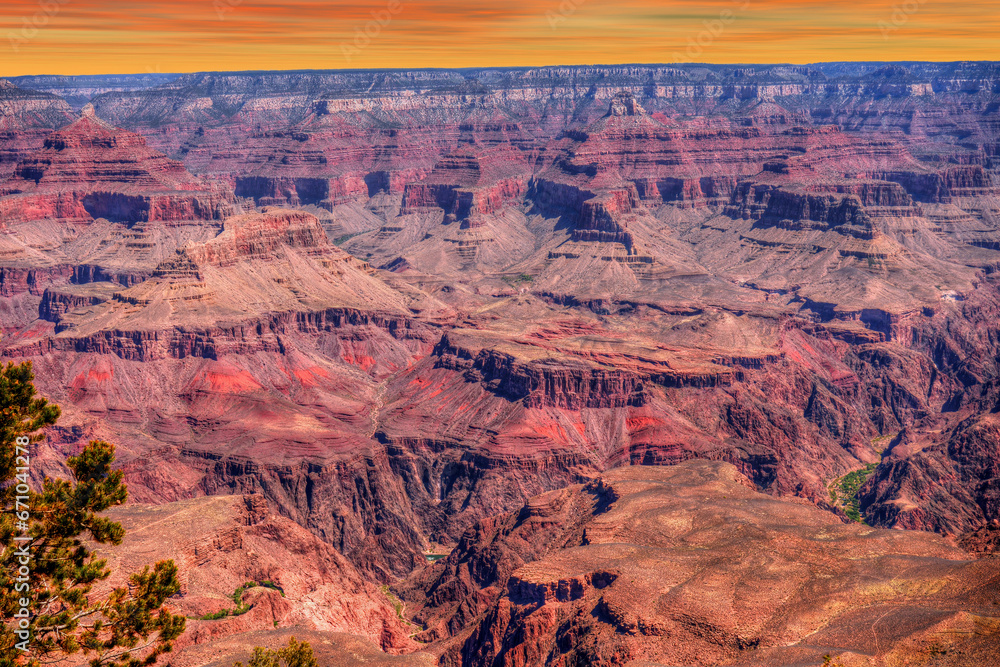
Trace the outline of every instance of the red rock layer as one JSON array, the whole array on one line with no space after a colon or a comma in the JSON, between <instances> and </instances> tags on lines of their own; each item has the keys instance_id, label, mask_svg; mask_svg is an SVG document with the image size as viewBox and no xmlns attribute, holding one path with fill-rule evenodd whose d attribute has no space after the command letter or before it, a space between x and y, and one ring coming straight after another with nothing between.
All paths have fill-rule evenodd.
<instances>
[{"instance_id":1,"label":"red rock layer","mask_svg":"<svg viewBox=\"0 0 1000 667\"><path fill-rule=\"evenodd\" d=\"M21 160L10 179L0 187L0 214L9 221L29 221L51 218L84 222L98 217L120 222L206 220L219 219L232 212L232 194L188 174L183 164L147 147L145 138L140 135L115 128L94 117L91 108L78 120L48 136L41 150Z\"/></svg>"},{"instance_id":2,"label":"red rock layer","mask_svg":"<svg viewBox=\"0 0 1000 667\"><path fill-rule=\"evenodd\" d=\"M520 202L527 190L529 168L522 155L508 147L480 152L468 149L445 156L435 165L435 170L422 180L408 185L404 194L401 215L423 208L439 208L445 211L446 221L463 220L496 213L506 207Z\"/></svg>"}]
</instances>

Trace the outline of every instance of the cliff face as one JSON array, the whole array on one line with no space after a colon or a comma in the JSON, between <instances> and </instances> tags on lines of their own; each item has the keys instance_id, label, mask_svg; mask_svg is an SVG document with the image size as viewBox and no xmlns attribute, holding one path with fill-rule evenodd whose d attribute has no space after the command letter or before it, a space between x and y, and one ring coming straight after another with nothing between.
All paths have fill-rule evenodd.
<instances>
[{"instance_id":1,"label":"cliff face","mask_svg":"<svg viewBox=\"0 0 1000 667\"><path fill-rule=\"evenodd\" d=\"M815 194L804 192L792 192L772 186L760 186L747 183L734 192L733 198L737 203L725 209L725 213L731 217L754 220L760 227L774 227L797 231L814 229L822 231L835 230L857 238L869 240L873 238L874 232L872 221L860 197L856 195Z\"/></svg>"},{"instance_id":2,"label":"cliff face","mask_svg":"<svg viewBox=\"0 0 1000 667\"><path fill-rule=\"evenodd\" d=\"M445 222L462 221L466 227L481 225L481 218L497 213L506 207L519 204L526 193L530 168L519 151L506 148L477 152L469 149L443 156L431 173L421 180L407 185L404 194L400 213L404 215L417 209L440 208L445 212Z\"/></svg>"},{"instance_id":3,"label":"cliff face","mask_svg":"<svg viewBox=\"0 0 1000 667\"><path fill-rule=\"evenodd\" d=\"M23 222L53 218L79 222L99 218L128 223L151 221L215 220L232 213L232 194L190 175L182 164L148 148L144 137L111 126L95 117L90 106L79 119L46 137L42 149L21 159L7 182L0 186L0 193L9 195L0 200L0 209L8 221Z\"/></svg>"},{"instance_id":4,"label":"cliff face","mask_svg":"<svg viewBox=\"0 0 1000 667\"><path fill-rule=\"evenodd\" d=\"M900 183L917 201L932 203L949 203L960 197L965 197L997 194L997 188L981 165L949 167L938 172L926 173L900 172L890 172L872 175L876 178Z\"/></svg>"},{"instance_id":5,"label":"cliff face","mask_svg":"<svg viewBox=\"0 0 1000 667\"><path fill-rule=\"evenodd\" d=\"M91 419L98 418L121 437L142 422L157 432L150 438L134 432L136 448L123 454L134 498L164 501L201 494L251 490L263 492L287 516L291 516L363 565L369 576L381 579L413 568L422 542L385 452L372 451L368 461L351 448L369 440L375 378L396 371L429 351L433 337L426 322L414 321L409 306L420 307L433 317L434 301L396 291L371 274L370 267L332 246L315 216L302 212L268 210L227 219L222 232L203 244L189 244L158 265L149 278L128 288L107 282L51 287L43 293L39 321L4 340L4 356L38 358L40 375L59 372L65 398ZM358 512L359 490L353 479L370 474L383 476L366 495L382 508ZM172 443L167 459L150 459L145 448L155 442ZM187 415L201 422L197 446L185 436ZM241 432L256 432L251 449L241 452ZM276 456L267 460L251 452L256 447L270 448ZM145 371L153 364L169 371L156 380ZM395 532L386 524L386 509L397 515ZM328 511L308 510L315 503ZM264 365L250 360L269 358Z\"/></svg>"},{"instance_id":6,"label":"cliff face","mask_svg":"<svg viewBox=\"0 0 1000 667\"><path fill-rule=\"evenodd\" d=\"M996 337L994 318L998 310L996 298L980 292L962 304L961 315L944 321L938 316L932 322L934 333L928 327L913 337L937 371L954 375L959 384L946 407L947 415L929 414L898 433L860 495L861 505L876 523L960 535L987 526L997 511L995 481L997 432L992 413L997 401L997 388L994 379L996 360L989 352Z\"/></svg>"},{"instance_id":7,"label":"cliff face","mask_svg":"<svg viewBox=\"0 0 1000 667\"><path fill-rule=\"evenodd\" d=\"M154 133L159 147L183 159L190 169L234 183L238 193L262 205L314 205L335 213L328 225L334 238L379 228L378 237L353 239L349 247L384 267L401 258L413 269L438 274L450 263L489 272L504 270L506 259L525 259L527 238L518 213L543 210L524 183L565 183L595 195L632 189L648 207L704 208L730 204L738 180L783 180L786 186L806 185L813 192L857 193L870 216L897 219L918 216L914 206L888 204L900 194L874 194L873 178L905 179L920 201L950 203L954 195L920 195L941 188L990 196L991 165L983 161L996 141L989 119L989 83L967 88L966 81L992 81L991 65L914 65L899 71L865 67L713 67L701 70L675 66L547 68L521 72L493 71L385 73L373 79L346 71L264 75L204 74L181 77L162 90L112 92L94 99L99 114L134 129L171 125L176 131ZM642 228L647 211L639 210L600 230L583 220L565 248L547 248L541 258L618 260L639 274L699 270L670 234L650 237ZM514 178L489 178L473 188L468 161L488 163L492 154L503 154L502 163L531 165ZM379 204L383 220L357 216L346 209L378 194L404 195L401 210ZM976 148L959 148L939 123L949 117ZM845 251L861 260L883 259L886 250L849 247ZM447 223L461 221L460 229L436 228L426 219L439 210ZM963 163L978 159L985 179L961 174ZM978 183L972 190L956 183L969 179ZM546 200L553 185L535 189ZM585 217L603 208L597 199ZM577 280L561 271L564 283Z\"/></svg>"},{"instance_id":8,"label":"cliff face","mask_svg":"<svg viewBox=\"0 0 1000 667\"><path fill-rule=\"evenodd\" d=\"M114 354L120 358L139 361L194 356L213 358L237 351L280 349L280 340L270 333L271 342L251 343L247 337L284 330L317 331L351 325L376 325L405 337L404 331L411 327L402 296L368 274L367 266L330 244L316 217L305 212L267 211L228 219L221 234L205 243L188 245L157 266L148 280L114 293L95 308L71 315L59 313L59 336L46 344L55 349Z\"/></svg>"},{"instance_id":9,"label":"cliff face","mask_svg":"<svg viewBox=\"0 0 1000 667\"><path fill-rule=\"evenodd\" d=\"M85 285L69 285L46 288L41 297L41 302L38 307L38 318L58 324L64 314L77 309L100 304L111 298L117 285L110 283L91 282Z\"/></svg>"}]
</instances>

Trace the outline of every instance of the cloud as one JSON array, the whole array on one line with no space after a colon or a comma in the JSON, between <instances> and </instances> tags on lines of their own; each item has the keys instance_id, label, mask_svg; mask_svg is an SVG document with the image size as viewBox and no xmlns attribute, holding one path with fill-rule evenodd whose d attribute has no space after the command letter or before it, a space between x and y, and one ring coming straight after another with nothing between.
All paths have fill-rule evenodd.
<instances>
[{"instance_id":1,"label":"cloud","mask_svg":"<svg viewBox=\"0 0 1000 667\"><path fill-rule=\"evenodd\" d=\"M296 0L289 2L246 0L136 0L124 1L58 0L60 7L16 53L5 43L41 10L38 2L16 0L0 6L0 76L34 73L104 73L126 71L176 71L361 67L441 67L644 62L665 62L725 11L735 16L700 54L705 62L813 62L823 60L921 59L940 60L995 58L1000 25L992 0L945 4L935 0L874 1L700 0L556 0L488 2L444 0L399 0L401 7L349 64L344 62L338 44L351 42L388 0Z\"/></svg>"}]
</instances>

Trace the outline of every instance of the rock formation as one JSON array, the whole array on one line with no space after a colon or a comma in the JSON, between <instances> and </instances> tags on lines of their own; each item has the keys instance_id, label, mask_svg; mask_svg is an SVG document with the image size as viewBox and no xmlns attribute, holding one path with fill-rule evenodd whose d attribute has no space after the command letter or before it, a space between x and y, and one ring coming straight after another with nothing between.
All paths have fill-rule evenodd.
<instances>
[{"instance_id":1,"label":"rock formation","mask_svg":"<svg viewBox=\"0 0 1000 667\"><path fill-rule=\"evenodd\" d=\"M937 536L844 525L813 507L760 495L731 465L712 462L689 462L666 468L632 467L614 469L585 486L573 486L532 498L519 511L476 524L466 532L452 554L412 579L404 589L419 606L415 618L429 626L421 638L437 640L440 664L553 664L818 665L831 658L844 664L872 665L890 662L925 664L928 657L950 655L942 664L987 664L998 646L997 589L1000 573L996 560L976 561Z\"/></svg>"},{"instance_id":2,"label":"rock formation","mask_svg":"<svg viewBox=\"0 0 1000 667\"><path fill-rule=\"evenodd\" d=\"M409 627L398 617L388 598L369 582L334 549L288 519L271 514L263 497L234 495L197 498L159 505L126 505L108 514L127 530L123 547L99 551L116 574L102 586L119 586L124 572L136 571L155 561L172 558L177 564L181 591L169 602L174 611L188 616L188 629L175 646L181 655L196 652L183 649L213 642L215 638L282 627L355 634L366 638L393 654L418 648L407 636ZM241 589L241 603L237 604L233 593ZM216 619L203 617L221 615Z\"/></svg>"},{"instance_id":3,"label":"rock formation","mask_svg":"<svg viewBox=\"0 0 1000 667\"><path fill-rule=\"evenodd\" d=\"M148 148L144 137L116 128L95 117L92 105L88 105L79 119L48 136L41 150L20 160L10 179L0 187L0 209L7 223L50 219L79 222L100 218L126 223L155 221L215 220L232 212L231 195L189 174L182 164Z\"/></svg>"}]
</instances>

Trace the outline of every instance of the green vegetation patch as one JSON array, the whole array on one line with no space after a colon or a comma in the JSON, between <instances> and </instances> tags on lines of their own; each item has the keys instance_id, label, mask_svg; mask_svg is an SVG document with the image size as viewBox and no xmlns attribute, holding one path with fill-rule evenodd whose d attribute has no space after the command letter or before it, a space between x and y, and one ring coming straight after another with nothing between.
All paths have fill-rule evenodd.
<instances>
[{"instance_id":1,"label":"green vegetation patch","mask_svg":"<svg viewBox=\"0 0 1000 667\"><path fill-rule=\"evenodd\" d=\"M251 658L246 667L319 667L319 663L315 657L309 642L298 642L292 636L287 647L276 650L269 649L259 646L254 648ZM232 667L244 667L243 663L237 662Z\"/></svg>"},{"instance_id":2,"label":"green vegetation patch","mask_svg":"<svg viewBox=\"0 0 1000 667\"><path fill-rule=\"evenodd\" d=\"M502 280L510 286L515 287L524 283L533 283L533 277L529 274L523 273L516 276L503 276Z\"/></svg>"},{"instance_id":3,"label":"green vegetation patch","mask_svg":"<svg viewBox=\"0 0 1000 667\"><path fill-rule=\"evenodd\" d=\"M878 436L872 440L872 448L878 453L882 455L888 445L898 434L895 433L893 434L889 434Z\"/></svg>"},{"instance_id":4,"label":"green vegetation patch","mask_svg":"<svg viewBox=\"0 0 1000 667\"><path fill-rule=\"evenodd\" d=\"M426 630L426 628L418 625L405 618L403 614L404 608L404 603L392 593L388 585L382 585L379 590L387 597L394 609L398 619L409 626L417 630L408 636L412 638L416 635Z\"/></svg>"},{"instance_id":5,"label":"green vegetation patch","mask_svg":"<svg viewBox=\"0 0 1000 667\"><path fill-rule=\"evenodd\" d=\"M198 620L219 620L228 616L230 611L227 609L223 609L216 612L206 614L200 617L197 617Z\"/></svg>"},{"instance_id":6,"label":"green vegetation patch","mask_svg":"<svg viewBox=\"0 0 1000 667\"><path fill-rule=\"evenodd\" d=\"M865 523L860 512L859 501L857 497L858 492L867 479L877 467L877 463L870 463L863 468L849 473L831 488L831 498L836 502L838 494L837 489L843 501L843 508L846 515L854 522Z\"/></svg>"},{"instance_id":7,"label":"green vegetation patch","mask_svg":"<svg viewBox=\"0 0 1000 667\"><path fill-rule=\"evenodd\" d=\"M197 617L198 620L218 620L231 616L238 616L246 613L253 607L243 601L243 597L246 591L250 589L258 586L272 589L278 591L284 598L285 594L281 587L270 580L266 580L262 582L256 582L250 581L237 588L234 592L231 598L236 606L232 609L224 609Z\"/></svg>"},{"instance_id":8,"label":"green vegetation patch","mask_svg":"<svg viewBox=\"0 0 1000 667\"><path fill-rule=\"evenodd\" d=\"M365 232L356 232L343 235L337 238L332 241L333 245L339 246L345 243L349 240Z\"/></svg>"},{"instance_id":9,"label":"green vegetation patch","mask_svg":"<svg viewBox=\"0 0 1000 667\"><path fill-rule=\"evenodd\" d=\"M380 588L381 592L386 595L395 610L397 617L404 622L409 622L403 616L403 603L391 591L388 585L382 585Z\"/></svg>"},{"instance_id":10,"label":"green vegetation patch","mask_svg":"<svg viewBox=\"0 0 1000 667\"><path fill-rule=\"evenodd\" d=\"M282 597L286 597L284 592L282 588L270 580L265 580L258 585L263 587L278 591Z\"/></svg>"}]
</instances>

